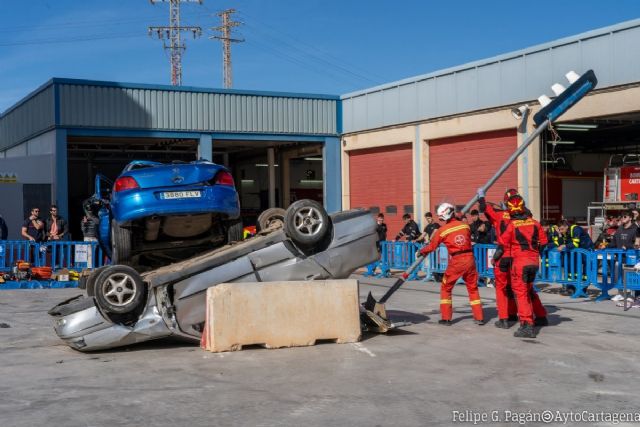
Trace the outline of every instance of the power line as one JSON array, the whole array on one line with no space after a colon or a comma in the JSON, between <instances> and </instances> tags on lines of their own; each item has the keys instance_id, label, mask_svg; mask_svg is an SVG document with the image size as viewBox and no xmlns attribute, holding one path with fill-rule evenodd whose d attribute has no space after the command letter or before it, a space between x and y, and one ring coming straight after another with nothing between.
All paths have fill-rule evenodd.
<instances>
[{"instance_id":1,"label":"power line","mask_svg":"<svg viewBox=\"0 0 640 427\"><path fill-rule=\"evenodd\" d=\"M252 26L248 24L247 26L260 32L280 44L285 44L307 56L313 60L333 67L369 83L379 84L389 80L377 75L371 73L370 70L365 70L347 62L345 60L320 49L316 46L304 42L299 38L286 33L243 12L237 12L247 18L247 22L258 23L267 30L262 29L258 26ZM275 36L267 34L269 32L276 34ZM375 80L369 77L373 76Z\"/></svg>"},{"instance_id":2,"label":"power line","mask_svg":"<svg viewBox=\"0 0 640 427\"><path fill-rule=\"evenodd\" d=\"M69 38L68 37L56 39L37 39L20 41L10 42L0 42L0 47L35 45L61 44L68 43L72 43L88 41L112 39L133 38L142 37L139 32L132 33L116 35L112 34L85 36L81 36Z\"/></svg>"},{"instance_id":3,"label":"power line","mask_svg":"<svg viewBox=\"0 0 640 427\"><path fill-rule=\"evenodd\" d=\"M169 1L170 5L170 21L169 26L150 26L148 29L150 35L156 34L159 39L163 40L163 48L170 51L171 75L171 85L178 86L182 85L182 55L187 46L181 40L181 32L192 32L194 38L199 37L202 32L201 27L197 26L181 26L180 21L180 7L181 3L189 3L196 2L202 5L202 0L150 0L152 4ZM169 40L169 45L166 44L165 38Z\"/></svg>"},{"instance_id":4,"label":"power line","mask_svg":"<svg viewBox=\"0 0 640 427\"><path fill-rule=\"evenodd\" d=\"M234 9L228 9L216 14L222 18L222 25L211 29L211 30L220 32L220 35L211 36L210 39L217 39L221 41L223 45L223 78L224 88L232 88L232 71L231 48L231 43L235 43L244 42L244 39L234 38L231 37L232 28L241 25L242 22L232 21L230 16L237 11Z\"/></svg>"}]
</instances>

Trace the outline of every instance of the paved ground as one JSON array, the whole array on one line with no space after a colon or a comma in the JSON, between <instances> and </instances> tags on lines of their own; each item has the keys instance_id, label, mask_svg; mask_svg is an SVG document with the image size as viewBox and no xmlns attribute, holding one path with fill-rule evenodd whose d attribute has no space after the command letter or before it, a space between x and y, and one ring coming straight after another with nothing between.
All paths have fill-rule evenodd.
<instances>
[{"instance_id":1,"label":"paved ground","mask_svg":"<svg viewBox=\"0 0 640 427\"><path fill-rule=\"evenodd\" d=\"M0 291L0 322L10 325L0 329L0 425L5 426L268 426L277 425L334 426L387 426L453 425L452 411L480 411L503 420L492 425L518 425L504 422L507 410L523 412L549 410L640 411L640 308L624 313L611 302L595 303L542 292L542 300L550 308L552 326L543 329L535 341L512 338L512 331L494 329L492 323L481 327L472 324L464 287L456 287L454 302L456 323L450 328L437 325L438 296L435 283L412 282L386 305L396 319L408 319L417 323L391 335L369 335L359 344L324 344L303 348L272 350L253 348L233 353L213 354L185 344L158 342L122 350L83 355L65 346L56 338L45 311L63 299L79 293L75 290ZM370 290L380 297L391 280L365 280L374 284L361 286L362 297ZM481 290L489 318L495 318L492 288Z\"/></svg>"}]
</instances>

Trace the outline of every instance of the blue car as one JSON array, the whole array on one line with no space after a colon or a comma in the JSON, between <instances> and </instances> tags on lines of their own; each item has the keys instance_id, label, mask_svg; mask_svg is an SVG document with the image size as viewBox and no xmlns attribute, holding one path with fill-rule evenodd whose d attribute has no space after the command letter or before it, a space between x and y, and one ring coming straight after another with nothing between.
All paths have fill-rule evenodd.
<instances>
[{"instance_id":1,"label":"blue car","mask_svg":"<svg viewBox=\"0 0 640 427\"><path fill-rule=\"evenodd\" d=\"M242 238L242 226L238 193L235 188L233 178L228 168L206 161L200 160L189 163L174 163L168 164L150 161L134 161L128 164L114 182L101 175L96 176L95 194L84 203L86 213L96 218L99 224L99 242L114 264L120 264L149 267L185 259L195 254Z\"/></svg>"}]
</instances>

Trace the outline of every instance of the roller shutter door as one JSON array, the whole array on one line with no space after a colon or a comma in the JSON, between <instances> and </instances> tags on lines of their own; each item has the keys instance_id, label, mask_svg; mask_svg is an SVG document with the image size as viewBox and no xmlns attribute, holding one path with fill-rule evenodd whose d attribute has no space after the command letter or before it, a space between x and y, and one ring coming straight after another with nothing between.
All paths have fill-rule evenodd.
<instances>
[{"instance_id":1,"label":"roller shutter door","mask_svg":"<svg viewBox=\"0 0 640 427\"><path fill-rule=\"evenodd\" d=\"M482 186L512 154L517 149L517 136L515 130L502 130L433 140L429 142L430 207L431 210L435 210L435 205L447 201L460 205L465 204L475 193L478 187ZM504 191L508 188L517 187L517 162L515 162L492 187L487 194L487 200L497 202L502 201Z\"/></svg>"},{"instance_id":2,"label":"roller shutter door","mask_svg":"<svg viewBox=\"0 0 640 427\"><path fill-rule=\"evenodd\" d=\"M402 215L407 211L413 212L413 171L412 144L404 144L385 147L350 151L349 158L350 206L354 208L379 208L380 212L385 213L385 221L388 227L388 239L392 239L403 226Z\"/></svg>"}]
</instances>

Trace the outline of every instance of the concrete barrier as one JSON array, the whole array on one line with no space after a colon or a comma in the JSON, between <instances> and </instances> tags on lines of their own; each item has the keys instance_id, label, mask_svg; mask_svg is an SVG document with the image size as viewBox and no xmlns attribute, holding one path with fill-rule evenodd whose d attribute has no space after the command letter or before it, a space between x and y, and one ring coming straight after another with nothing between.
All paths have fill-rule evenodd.
<instances>
[{"instance_id":1,"label":"concrete barrier","mask_svg":"<svg viewBox=\"0 0 640 427\"><path fill-rule=\"evenodd\" d=\"M359 296L357 280L328 280L324 281L306 281L243 283L230 283L218 285L207 290L206 322L201 344L204 349L214 352L241 350L243 346L256 344L271 348L314 345L318 340L332 340L338 343L358 342L360 338L361 330L359 316Z\"/></svg>"}]
</instances>

